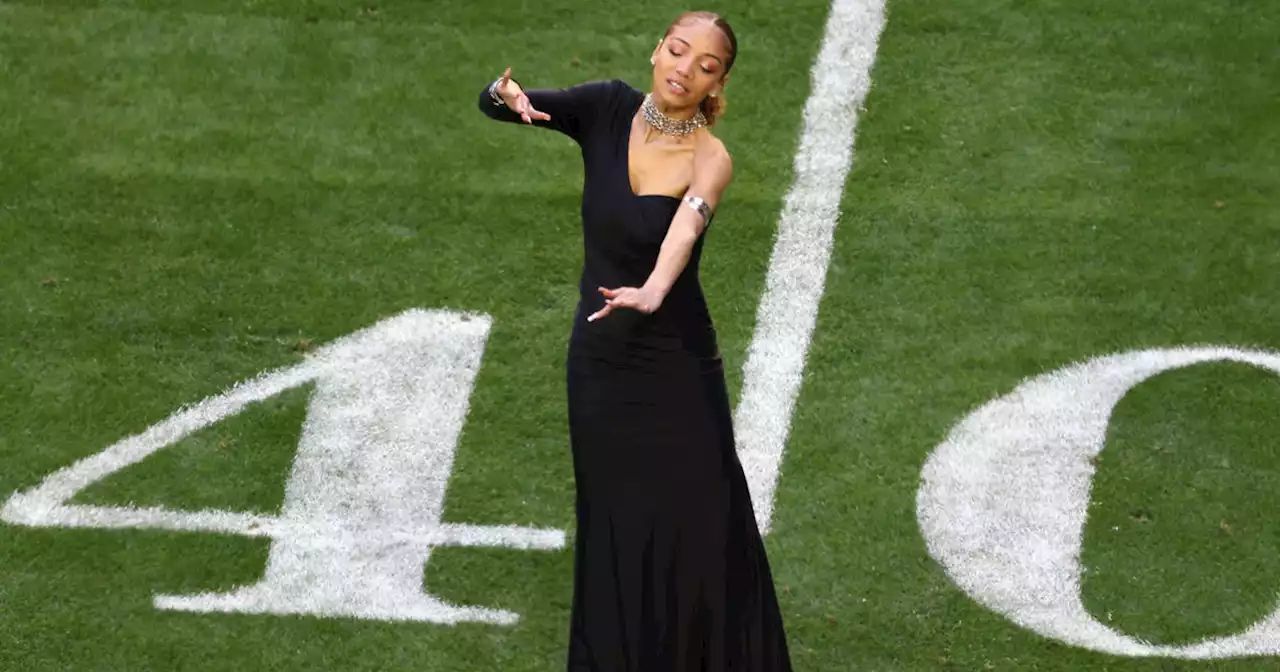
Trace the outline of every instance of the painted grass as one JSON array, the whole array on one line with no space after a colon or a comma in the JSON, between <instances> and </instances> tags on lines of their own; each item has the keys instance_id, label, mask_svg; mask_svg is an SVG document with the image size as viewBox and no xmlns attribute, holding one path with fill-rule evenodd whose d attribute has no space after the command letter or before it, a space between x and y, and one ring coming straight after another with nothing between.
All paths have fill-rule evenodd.
<instances>
[{"instance_id":1,"label":"painted grass","mask_svg":"<svg viewBox=\"0 0 1280 672\"><path fill-rule=\"evenodd\" d=\"M1014 627L971 602L927 556L913 517L919 465L957 419L1026 378L1094 355L1137 348L1204 342L1275 349L1280 260L1273 244L1279 229L1276 102L1256 86L1280 72L1280 56L1272 45L1276 22L1245 3L1134 5L1040 2L953 3L907 0L891 4L837 239L832 271L780 491L776 560L791 581L791 623L802 628L805 669L841 669L845 660L873 670L1263 669L1266 661L1248 660L1201 664L1116 659L1058 645ZM1253 488L1209 488L1174 502L1160 498L1159 484L1183 477L1199 463L1190 454L1164 456L1103 473L1085 542L1084 557L1120 578L1089 583L1086 602L1097 617L1118 610L1115 626L1138 636L1200 639L1240 624L1277 594L1280 566L1262 541L1240 534L1218 556L1208 547L1229 542L1187 534L1176 525L1222 506L1253 522L1274 514ZM1221 437L1221 423L1186 388L1153 381L1134 390L1150 402L1124 412L1102 463L1152 449L1146 441L1182 409L1177 427L1188 437ZM1173 527L1157 542L1140 532L1101 540L1096 530L1132 500L1161 501ZM1254 382L1232 418L1251 413L1250 438L1229 444L1268 460L1280 431L1274 413L1258 415L1270 391ZM1242 457L1227 478L1256 484ZM1156 584L1165 578L1184 582L1186 589L1165 590L1157 607ZM1249 588L1262 592L1230 606L1215 604L1234 600ZM1221 576L1246 565L1254 578Z\"/></svg>"},{"instance_id":2,"label":"painted grass","mask_svg":"<svg viewBox=\"0 0 1280 672\"><path fill-rule=\"evenodd\" d=\"M561 366L580 258L576 224L580 169L574 147L560 137L492 124L473 109L479 87L508 63L533 86L620 75L643 87L648 52L676 3L453 3L102 2L0 3L0 497L261 370L296 362L301 351L413 306L484 310L496 318L449 492L447 520L568 527L573 517ZM1040 639L973 605L928 558L912 518L919 464L959 417L1024 377L1102 352L1200 341L1278 349L1280 110L1268 84L1280 80L1276 17L1249 3L1135 5L905 0L891 4L787 461L770 546L798 669L1261 669L1263 661L1178 666L1097 656ZM0 670L297 669L558 670L562 663L571 555L450 549L433 556L426 581L434 593L461 602L514 609L525 618L513 629L156 612L151 595L228 589L261 576L267 542L205 535L0 528ZM1266 609L1278 572L1265 468L1274 456L1274 380L1225 367L1206 367L1145 382L1118 409L1086 535L1086 604L1131 634L1176 642L1236 629ZM738 177L708 245L704 276L735 390L752 321L825 12L824 2L755 2L729 10L743 42L722 135L735 154ZM303 402L287 395L95 486L83 499L276 509ZM1205 478L1204 487L1167 498L1162 484ZM1204 528L1227 510L1231 535Z\"/></svg>"},{"instance_id":3,"label":"painted grass","mask_svg":"<svg viewBox=\"0 0 1280 672\"><path fill-rule=\"evenodd\" d=\"M555 86L618 75L644 87L648 52L678 5L540 3L520 11L492 4L419 3L115 3L0 4L0 109L0 204L0 493L8 493L258 372L296 362L304 351L412 306L483 310L495 318L449 494L447 520L570 527L572 491L561 365L574 302L581 245L576 231L581 163L571 142L552 134L494 124L474 109L478 90L507 64L529 86ZM435 626L273 617L177 614L153 610L152 595L229 589L258 579L266 556L266 541L152 532L30 530L0 526L0 669L316 669L547 670L563 666L571 555L449 548L433 555L426 580L432 592L453 601L513 609L525 617L517 627ZM816 51L826 7L824 3L755 4L740 15L754 29L730 92L732 115L763 122L724 126L720 134L739 155L735 199L721 210L724 232L710 242L705 280L727 357L742 361L807 89L804 73ZM277 511L306 399L291 392L194 436L82 493L80 501Z\"/></svg>"}]
</instances>

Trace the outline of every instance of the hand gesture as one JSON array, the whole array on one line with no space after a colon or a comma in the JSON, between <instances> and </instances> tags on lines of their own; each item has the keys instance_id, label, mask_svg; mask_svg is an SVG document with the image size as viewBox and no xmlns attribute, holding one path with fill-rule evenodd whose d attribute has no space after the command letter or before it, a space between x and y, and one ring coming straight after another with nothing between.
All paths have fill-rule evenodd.
<instances>
[{"instance_id":1,"label":"hand gesture","mask_svg":"<svg viewBox=\"0 0 1280 672\"><path fill-rule=\"evenodd\" d=\"M550 115L533 108L528 97L517 83L510 80L511 69L509 66L504 73L501 81L497 88L497 92L501 97L508 108L520 115L524 122L531 124L534 119L547 121L551 119Z\"/></svg>"},{"instance_id":2,"label":"hand gesture","mask_svg":"<svg viewBox=\"0 0 1280 672\"><path fill-rule=\"evenodd\" d=\"M626 308L636 310L643 313L650 314L656 311L662 303L662 297L654 290L644 287L639 288L625 287L610 289L599 286L598 290L606 297L606 306L586 319L590 322L606 316L616 308Z\"/></svg>"}]
</instances>

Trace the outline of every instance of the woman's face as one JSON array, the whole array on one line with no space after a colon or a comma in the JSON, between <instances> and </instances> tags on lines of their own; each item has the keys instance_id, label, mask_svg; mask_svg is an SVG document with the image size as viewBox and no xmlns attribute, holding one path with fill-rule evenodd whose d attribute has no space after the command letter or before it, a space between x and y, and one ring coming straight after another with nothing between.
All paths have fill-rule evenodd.
<instances>
[{"instance_id":1,"label":"woman's face","mask_svg":"<svg viewBox=\"0 0 1280 672\"><path fill-rule=\"evenodd\" d=\"M726 65L730 57L724 33L712 21L696 20L673 28L670 34L661 41L654 52L653 93L670 107L683 108L695 106L711 93L717 93L722 88Z\"/></svg>"}]
</instances>

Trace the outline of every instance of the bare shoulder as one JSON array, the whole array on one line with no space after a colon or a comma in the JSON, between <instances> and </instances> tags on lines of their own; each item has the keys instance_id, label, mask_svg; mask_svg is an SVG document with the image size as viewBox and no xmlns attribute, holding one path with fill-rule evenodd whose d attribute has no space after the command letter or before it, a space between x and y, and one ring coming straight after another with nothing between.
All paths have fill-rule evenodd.
<instances>
[{"instance_id":1,"label":"bare shoulder","mask_svg":"<svg viewBox=\"0 0 1280 672\"><path fill-rule=\"evenodd\" d=\"M722 140L707 132L699 141L694 154L695 173L698 179L713 183L724 185L731 181L733 171L732 158Z\"/></svg>"},{"instance_id":2,"label":"bare shoulder","mask_svg":"<svg viewBox=\"0 0 1280 672\"><path fill-rule=\"evenodd\" d=\"M731 163L731 157L723 141L709 132L708 132L699 140L695 153L695 157L706 161Z\"/></svg>"}]
</instances>

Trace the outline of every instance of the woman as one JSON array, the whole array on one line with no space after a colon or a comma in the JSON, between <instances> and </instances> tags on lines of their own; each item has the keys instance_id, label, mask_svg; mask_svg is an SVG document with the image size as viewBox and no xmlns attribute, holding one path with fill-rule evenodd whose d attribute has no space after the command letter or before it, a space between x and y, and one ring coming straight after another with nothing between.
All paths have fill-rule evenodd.
<instances>
[{"instance_id":1,"label":"woman","mask_svg":"<svg viewBox=\"0 0 1280 672\"><path fill-rule=\"evenodd\" d=\"M480 93L480 108L493 119L559 130L579 142L585 166L582 217L585 252L578 311L572 328L567 363L570 433L577 493L574 591L568 659L569 671L789 671L789 655L769 567L735 445L722 361L697 273L705 232L733 171L724 145L708 131L724 109L722 93L738 49L732 28L714 13L688 12L676 19L653 51L651 92L646 95L619 80L587 83L561 90L525 90L506 72Z\"/></svg>"}]
</instances>

